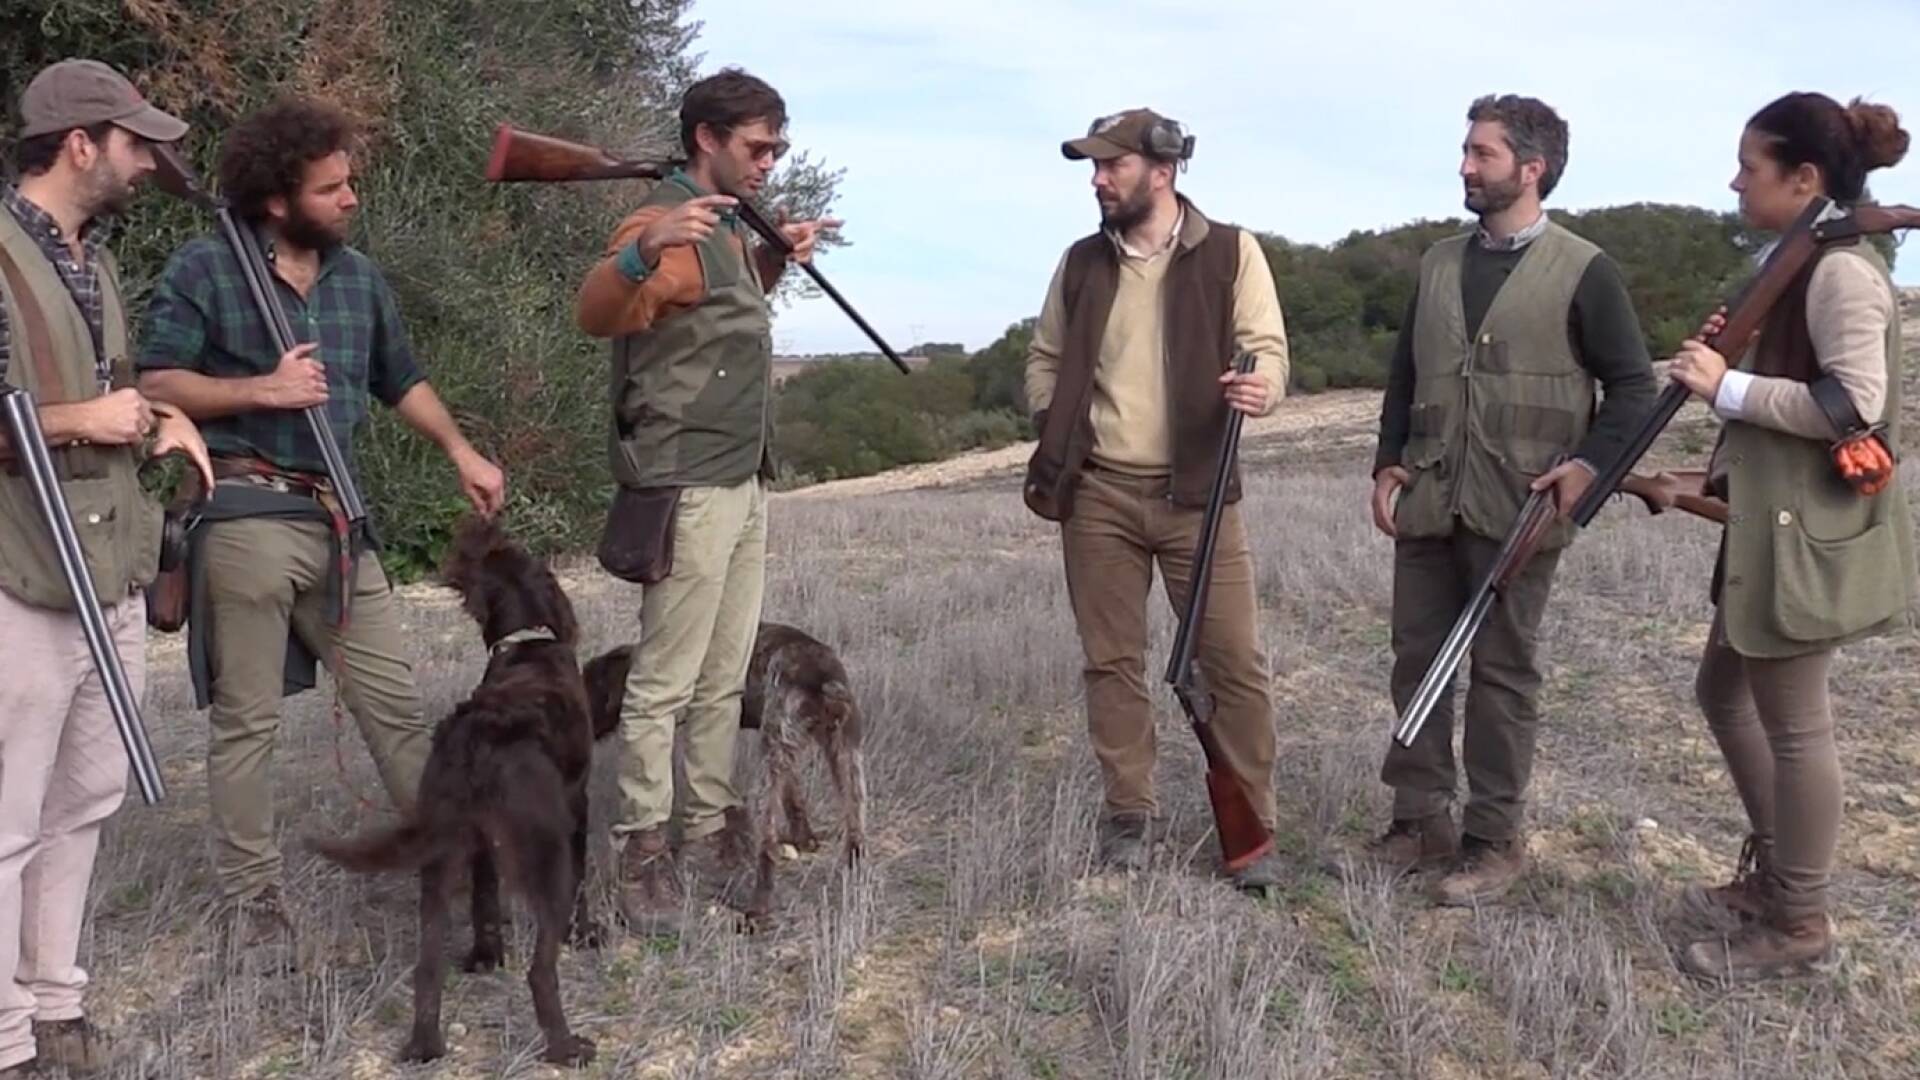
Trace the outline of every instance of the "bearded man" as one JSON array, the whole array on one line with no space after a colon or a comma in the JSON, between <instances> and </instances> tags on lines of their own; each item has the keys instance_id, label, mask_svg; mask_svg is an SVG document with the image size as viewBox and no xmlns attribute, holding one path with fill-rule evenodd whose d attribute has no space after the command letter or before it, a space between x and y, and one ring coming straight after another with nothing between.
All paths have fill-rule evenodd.
<instances>
[{"instance_id":1,"label":"bearded man","mask_svg":"<svg viewBox=\"0 0 1920 1080\"><path fill-rule=\"evenodd\" d=\"M284 696L315 685L315 664L326 663L357 722L396 809L411 807L432 738L391 588L374 550L350 558L339 502L304 410L322 405L350 475L360 478L352 449L376 398L445 453L471 506L492 516L504 502L504 475L469 443L417 364L395 297L374 261L345 241L359 202L351 180L356 128L346 113L323 101L293 96L258 110L232 127L223 142L218 172L222 190L239 220L261 240L276 297L298 343L282 355L252 301L242 265L227 244L212 236L193 240L173 255L151 299L137 366L143 393L178 407L202 425L217 479L192 542L189 658L198 705L210 706L207 774L222 945L229 960L275 968L296 967L297 945L283 893L270 767Z\"/></svg>"},{"instance_id":2,"label":"bearded man","mask_svg":"<svg viewBox=\"0 0 1920 1080\"><path fill-rule=\"evenodd\" d=\"M1483 578L1530 492L1551 488L1561 515L1537 553L1505 589L1473 647L1462 745L1470 796L1458 830L1451 814L1456 785L1450 694L1442 697L1412 748L1391 743L1380 776L1394 791L1391 825L1366 847L1369 857L1399 871L1435 869L1432 898L1443 905L1474 905L1499 898L1527 866L1521 825L1538 721L1536 637L1559 556L1573 536L1568 512L1649 411L1656 392L1648 351L1619 269L1599 248L1547 218L1541 206L1565 171L1568 127L1553 109L1536 99L1507 95L1482 97L1471 105L1460 173L1478 229L1440 241L1423 255L1416 291L1403 318L1380 419L1371 511L1377 528L1395 541L1391 691L1397 711L1403 711L1479 580ZM1596 383L1605 395L1596 409Z\"/></svg>"},{"instance_id":3,"label":"bearded man","mask_svg":"<svg viewBox=\"0 0 1920 1080\"><path fill-rule=\"evenodd\" d=\"M1282 314L1268 262L1251 233L1210 220L1174 186L1194 143L1180 125L1145 108L1098 118L1084 137L1062 143L1067 159L1093 161L1092 182L1102 228L1071 245L1057 266L1029 348L1025 387L1039 442L1029 466L1023 498L1033 513L1060 524L1067 587L1085 657L1084 678L1088 731L1105 786L1098 853L1105 867L1126 873L1149 861L1156 749L1153 709L1144 680L1148 601L1156 562L1175 611L1184 607L1217 457L1231 409L1253 416L1269 415L1284 394L1289 362ZM1197 657L1217 703L1213 724L1226 762L1268 830L1274 827L1274 729L1268 668L1258 629L1254 566L1240 508L1241 485L1237 465L1227 489ZM1271 853L1230 874L1241 889L1262 890L1278 882L1279 861ZM1252 372L1238 373L1233 360L1247 351L1257 358Z\"/></svg>"}]
</instances>

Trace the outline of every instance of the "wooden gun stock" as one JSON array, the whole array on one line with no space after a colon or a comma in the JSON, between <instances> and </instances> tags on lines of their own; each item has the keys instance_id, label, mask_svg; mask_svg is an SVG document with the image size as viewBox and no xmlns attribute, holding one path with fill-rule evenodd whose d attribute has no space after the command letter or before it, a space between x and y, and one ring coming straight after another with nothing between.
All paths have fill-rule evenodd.
<instances>
[{"instance_id":1,"label":"wooden gun stock","mask_svg":"<svg viewBox=\"0 0 1920 1080\"><path fill-rule=\"evenodd\" d=\"M1725 503L1704 493L1705 470L1660 471L1656 474L1630 473L1619 485L1620 492L1640 498L1650 514L1657 515L1669 509L1677 509L1724 525L1727 519L1727 508Z\"/></svg>"},{"instance_id":2,"label":"wooden gun stock","mask_svg":"<svg viewBox=\"0 0 1920 1080\"><path fill-rule=\"evenodd\" d=\"M497 129L484 175L490 182L565 182L612 179L660 179L674 162L649 162L616 158L600 148L551 136L521 130L503 122Z\"/></svg>"}]
</instances>

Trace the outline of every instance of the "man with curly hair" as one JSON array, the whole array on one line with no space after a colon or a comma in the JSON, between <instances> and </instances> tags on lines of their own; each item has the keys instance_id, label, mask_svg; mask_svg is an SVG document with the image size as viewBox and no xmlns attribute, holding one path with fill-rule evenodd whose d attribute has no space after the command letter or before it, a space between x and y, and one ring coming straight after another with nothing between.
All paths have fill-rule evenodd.
<instances>
[{"instance_id":1,"label":"man with curly hair","mask_svg":"<svg viewBox=\"0 0 1920 1080\"><path fill-rule=\"evenodd\" d=\"M294 963L293 934L280 889L281 857L274 843L270 761L283 695L313 686L315 660L326 663L356 719L395 806L410 805L430 746L430 733L384 572L372 550L353 565L340 557L337 507L318 446L301 410L322 404L350 472L353 442L376 398L446 453L472 506L491 516L504 502L504 474L466 440L415 361L394 296L373 260L344 242L358 202L350 180L355 127L343 112L317 100L290 97L248 116L228 133L218 167L221 190L245 226L256 230L272 271L272 287L299 344L281 355L250 297L240 262L216 236L196 239L174 254L150 302L138 366L142 392L178 406L202 426L219 478L193 543L189 647L198 707L210 709L208 781L224 943L237 954L284 966Z\"/></svg>"}]
</instances>

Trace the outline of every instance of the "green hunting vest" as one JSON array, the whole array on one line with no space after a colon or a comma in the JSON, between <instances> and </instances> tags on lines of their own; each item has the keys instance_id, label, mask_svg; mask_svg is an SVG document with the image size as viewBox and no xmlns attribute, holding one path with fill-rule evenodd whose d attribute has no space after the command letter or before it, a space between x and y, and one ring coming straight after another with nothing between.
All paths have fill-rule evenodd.
<instances>
[{"instance_id":1,"label":"green hunting vest","mask_svg":"<svg viewBox=\"0 0 1920 1080\"><path fill-rule=\"evenodd\" d=\"M1913 597L1915 565L1908 500L1899 477L1878 495L1862 497L1836 475L1825 441L1803 438L1735 420L1725 424L1719 456L1725 467L1729 515L1725 536L1725 568L1719 600L1728 643L1744 657L1785 657L1826 649L1904 626ZM1764 375L1805 376L1815 361L1806 326L1806 294L1816 261L1781 296L1740 368ZM1885 437L1890 447L1899 448L1901 408L1901 327L1897 312L1886 331L1887 387ZM1893 290L1885 261L1870 243L1824 249L1819 258L1861 257L1872 264Z\"/></svg>"},{"instance_id":2,"label":"green hunting vest","mask_svg":"<svg viewBox=\"0 0 1920 1080\"><path fill-rule=\"evenodd\" d=\"M0 274L0 299L7 313L11 356L6 380L32 393L38 405L83 401L99 396L95 347L84 316L46 255L10 213L0 210L0 254L25 283L26 296L15 294L11 272ZM140 490L137 447L79 446L52 450L52 456L97 594L103 604L113 604L152 582L157 571L163 509ZM74 606L54 544L26 477L13 465L0 470L0 590L35 607L71 611ZM129 364L127 323L117 270L110 254L100 251L99 274L103 303L103 341L117 382L126 379Z\"/></svg>"},{"instance_id":3,"label":"green hunting vest","mask_svg":"<svg viewBox=\"0 0 1920 1080\"><path fill-rule=\"evenodd\" d=\"M1596 383L1578 361L1568 337L1568 316L1575 292L1598 247L1550 221L1545 231L1532 242L1494 298L1477 333L1469 337L1462 294L1462 263L1471 234L1437 242L1422 258L1413 331L1413 352L1416 375L1408 439L1401 460L1411 477L1398 502L1395 517L1398 534L1406 538L1449 537L1457 524L1483 537L1501 538L1515 521L1531 480L1551 467L1557 454L1570 453L1586 434L1595 410ZM1564 546L1574 531L1564 519L1548 530L1542 549Z\"/></svg>"},{"instance_id":4,"label":"green hunting vest","mask_svg":"<svg viewBox=\"0 0 1920 1080\"><path fill-rule=\"evenodd\" d=\"M696 248L706 293L697 307L667 315L645 331L615 339L612 349L612 470L617 483L632 488L737 484L757 474L772 478L771 356L772 344L769 304L756 267L732 242L744 227L737 223L716 230ZM672 207L703 193L684 174L677 172L654 187L642 207Z\"/></svg>"}]
</instances>

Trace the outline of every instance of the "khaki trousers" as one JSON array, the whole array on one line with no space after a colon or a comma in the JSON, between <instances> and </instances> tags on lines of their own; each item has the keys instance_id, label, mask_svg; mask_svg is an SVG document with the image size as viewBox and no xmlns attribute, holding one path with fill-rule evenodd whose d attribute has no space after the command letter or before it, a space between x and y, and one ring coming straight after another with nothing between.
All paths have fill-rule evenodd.
<instances>
[{"instance_id":1,"label":"khaki trousers","mask_svg":"<svg viewBox=\"0 0 1920 1080\"><path fill-rule=\"evenodd\" d=\"M275 842L271 756L280 720L285 650L290 629L333 674L396 808L410 809L431 743L431 729L403 642L390 587L378 560L369 553L360 559L347 630L340 632L326 621L326 577L332 553L327 525L319 522L250 518L210 523L204 543L212 631L209 649L212 671L208 775L217 875L224 900L239 902L279 882L282 858ZM328 772L312 778L324 784L342 781Z\"/></svg>"},{"instance_id":2,"label":"khaki trousers","mask_svg":"<svg viewBox=\"0 0 1920 1080\"><path fill-rule=\"evenodd\" d=\"M1484 840L1502 842L1515 839L1523 826L1525 795L1531 774L1538 722L1537 694L1543 680L1536 659L1537 636L1562 548L1537 553L1516 576L1493 607L1471 649L1462 747L1469 794L1461 831ZM1397 714L1403 712L1474 589L1498 555L1501 543L1458 527L1450 538L1403 539L1396 543L1391 630L1394 660L1390 683ZM1380 779L1395 790L1392 815L1397 820L1422 818L1450 808L1458 783L1453 746L1453 697L1451 686L1435 707L1411 748L1390 740Z\"/></svg>"},{"instance_id":3,"label":"khaki trousers","mask_svg":"<svg viewBox=\"0 0 1920 1080\"><path fill-rule=\"evenodd\" d=\"M762 608L765 577L767 527L765 490L757 477L736 485L684 488L675 518L673 570L664 581L642 587L641 630L625 689L621 717L620 804L612 828L617 845L627 834L664 825L672 815L674 792L672 759L676 724L686 728L683 839L698 839L722 828L725 810L742 805L731 775L743 693Z\"/></svg>"},{"instance_id":4,"label":"khaki trousers","mask_svg":"<svg viewBox=\"0 0 1920 1080\"><path fill-rule=\"evenodd\" d=\"M1085 656L1083 675L1090 742L1103 774L1106 813L1154 813L1156 744L1153 703L1146 686L1147 604L1157 563L1176 616L1184 610L1204 511L1174 506L1166 478L1137 478L1089 466L1078 489L1072 515L1061 526L1067 586ZM1273 778L1275 736L1268 665L1258 634L1253 562L1238 504L1228 504L1222 516L1197 655L1217 702L1213 723L1224 758L1269 830L1276 818Z\"/></svg>"},{"instance_id":5,"label":"khaki trousers","mask_svg":"<svg viewBox=\"0 0 1920 1080\"><path fill-rule=\"evenodd\" d=\"M88 974L76 964L101 825L122 804L130 767L79 621L73 614L31 607L0 591L0 767L0 1069L36 1057L31 1022L80 1018ZM146 624L143 598L137 592L106 609L106 619L136 702L144 696Z\"/></svg>"},{"instance_id":6,"label":"khaki trousers","mask_svg":"<svg viewBox=\"0 0 1920 1080\"><path fill-rule=\"evenodd\" d=\"M1774 874L1779 884L1783 916L1793 918L1822 914L1828 909L1828 887L1834 862L1843 803L1842 780L1828 691L1831 649L1784 659L1744 658L1725 642L1721 615L1717 609L1696 676L1696 698L1719 745L1756 837L1772 843Z\"/></svg>"}]
</instances>

